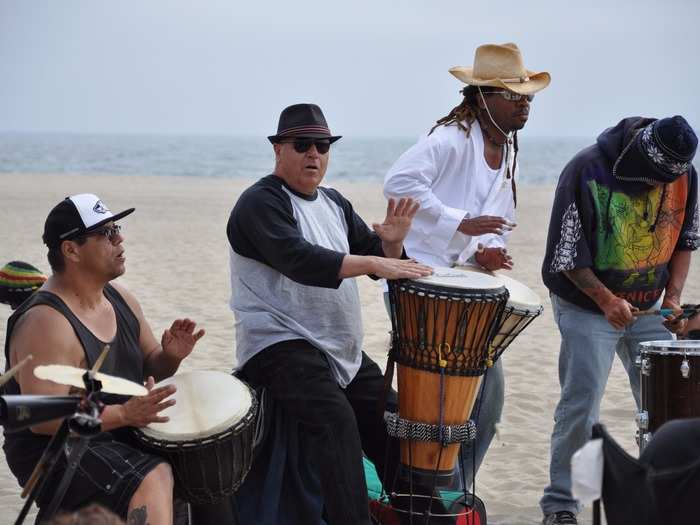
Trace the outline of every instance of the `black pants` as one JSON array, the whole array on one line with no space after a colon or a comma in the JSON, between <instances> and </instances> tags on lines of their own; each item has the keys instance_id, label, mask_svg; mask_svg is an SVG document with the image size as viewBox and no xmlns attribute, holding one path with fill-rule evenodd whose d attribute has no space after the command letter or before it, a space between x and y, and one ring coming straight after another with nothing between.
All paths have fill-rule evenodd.
<instances>
[{"instance_id":1,"label":"black pants","mask_svg":"<svg viewBox=\"0 0 700 525\"><path fill-rule=\"evenodd\" d=\"M356 524L369 524L368 499L362 459L363 451L375 465L380 475L386 480L393 481L398 463L399 453L398 444L394 442L387 447L389 438L377 413L378 401L383 394L383 377L378 366L363 353L361 366L353 381L344 389L340 388L332 374L326 357L322 352L302 339L272 345L259 353L246 363L242 373L253 385L265 387L269 394L302 428L310 440L321 484L321 490L329 525Z\"/></svg>"}]
</instances>

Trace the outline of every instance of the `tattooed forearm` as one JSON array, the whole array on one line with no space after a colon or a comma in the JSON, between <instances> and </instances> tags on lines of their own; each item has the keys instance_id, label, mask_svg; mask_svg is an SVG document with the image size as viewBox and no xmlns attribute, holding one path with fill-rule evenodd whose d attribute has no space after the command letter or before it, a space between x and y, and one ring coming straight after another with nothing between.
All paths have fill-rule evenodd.
<instances>
[{"instance_id":1,"label":"tattooed forearm","mask_svg":"<svg viewBox=\"0 0 700 525\"><path fill-rule=\"evenodd\" d=\"M145 505L138 508L133 509L128 515L128 519L127 521L128 525L148 525L147 516L147 509Z\"/></svg>"},{"instance_id":2,"label":"tattooed forearm","mask_svg":"<svg viewBox=\"0 0 700 525\"><path fill-rule=\"evenodd\" d=\"M669 264L669 271L670 275L669 280L666 286L665 295L665 300L680 303L681 294L686 280L689 269L691 256L691 252L687 251L676 251L673 255Z\"/></svg>"},{"instance_id":3,"label":"tattooed forearm","mask_svg":"<svg viewBox=\"0 0 700 525\"><path fill-rule=\"evenodd\" d=\"M570 281L580 290L598 304L602 301L609 298L612 294L608 288L599 280L590 268L580 268L573 270L563 272Z\"/></svg>"}]
</instances>

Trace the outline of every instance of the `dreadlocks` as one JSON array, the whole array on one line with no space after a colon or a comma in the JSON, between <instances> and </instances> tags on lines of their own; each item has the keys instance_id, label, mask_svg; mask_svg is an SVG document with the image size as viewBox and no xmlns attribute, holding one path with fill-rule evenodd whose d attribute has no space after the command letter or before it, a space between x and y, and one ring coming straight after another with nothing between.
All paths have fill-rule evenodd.
<instances>
[{"instance_id":1,"label":"dreadlocks","mask_svg":"<svg viewBox=\"0 0 700 525\"><path fill-rule=\"evenodd\" d=\"M452 109L449 114L437 120L436 125L432 127L429 133L430 135L440 124L445 126L454 123L469 136L471 128L471 124L476 120L480 110L478 105L477 98L480 89L476 86L469 85L460 91L464 97L461 103ZM493 89L487 87L482 89L482 93L487 93Z\"/></svg>"},{"instance_id":2,"label":"dreadlocks","mask_svg":"<svg viewBox=\"0 0 700 525\"><path fill-rule=\"evenodd\" d=\"M452 109L449 114L437 120L435 125L430 129L429 135L438 127L442 125L447 126L454 123L469 136L473 122L478 119L478 116L481 111L477 101L477 96L488 93L496 89L489 87L478 88L478 86L468 85L460 91L464 97L461 103ZM510 172L510 165L506 166L507 174L507 178L511 180L512 189L514 204L517 208L516 186L514 174ZM518 146L517 131L513 135L513 169L515 169L518 151ZM490 113L488 118L491 119Z\"/></svg>"}]
</instances>

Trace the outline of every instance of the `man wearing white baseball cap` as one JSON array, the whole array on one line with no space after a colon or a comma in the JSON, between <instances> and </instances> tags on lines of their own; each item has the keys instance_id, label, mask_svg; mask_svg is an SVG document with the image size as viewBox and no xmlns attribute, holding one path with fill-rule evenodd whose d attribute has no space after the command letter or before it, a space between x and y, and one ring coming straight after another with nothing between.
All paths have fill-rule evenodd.
<instances>
[{"instance_id":1,"label":"man wearing white baseball cap","mask_svg":"<svg viewBox=\"0 0 700 525\"><path fill-rule=\"evenodd\" d=\"M121 286L111 282L125 272L124 239L117 221L132 213L134 207L114 214L95 194L81 194L68 197L52 208L45 222L43 240L49 249L48 258L53 272L45 284L10 317L6 331L5 356L8 369L31 353L34 359L5 385L3 394L69 395L69 387L35 377L33 372L37 365L59 364L91 369L107 344L110 350L100 368L101 372L141 383L147 378L148 395L128 399L103 395L102 433L91 439L60 506L61 510L72 511L92 502L105 506L131 523L167 524L173 521L173 478L170 466L161 458L145 453L130 442L130 433L126 427L142 427L152 422L166 422L158 413L175 402L166 398L176 391L173 386L154 388L154 382L173 375L182 360L190 354L195 344L204 334L204 330L195 331L196 324L188 319L177 319L164 333L160 344L156 339L135 297ZM5 434L4 449L9 467L23 487L60 422L55 420L18 432ZM66 468L66 463L59 461L45 487L56 487ZM40 509L46 508L53 494L44 490L37 500Z\"/></svg>"}]
</instances>

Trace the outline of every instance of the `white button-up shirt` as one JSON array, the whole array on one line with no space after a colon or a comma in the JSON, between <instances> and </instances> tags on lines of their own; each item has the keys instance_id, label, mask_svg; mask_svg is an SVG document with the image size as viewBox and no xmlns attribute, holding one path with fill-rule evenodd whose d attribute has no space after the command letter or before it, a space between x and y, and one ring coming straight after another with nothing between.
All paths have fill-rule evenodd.
<instances>
[{"instance_id":1,"label":"white button-up shirt","mask_svg":"<svg viewBox=\"0 0 700 525\"><path fill-rule=\"evenodd\" d=\"M491 234L472 237L457 231L462 218L486 215L501 216L515 223L515 214L511 180L506 178L506 157L499 169L494 170L488 166L484 154L484 139L479 125L474 121L469 136L455 125L439 126L432 134L423 136L395 162L385 177L384 193L387 198L411 197L419 201L420 206L404 245L408 255L425 264L448 267L466 262L477 250L479 243L486 247L505 247L509 232L499 235ZM512 150L507 156L508 162L513 163ZM516 165L514 177L519 172Z\"/></svg>"}]
</instances>

